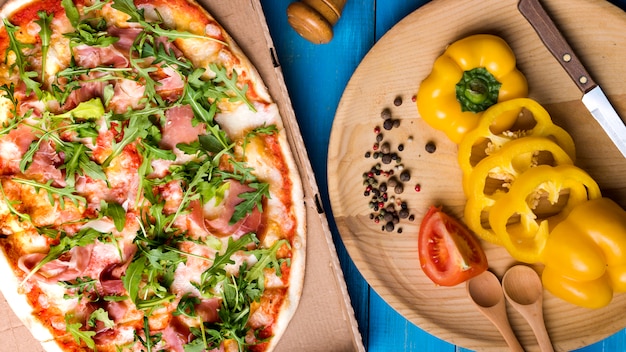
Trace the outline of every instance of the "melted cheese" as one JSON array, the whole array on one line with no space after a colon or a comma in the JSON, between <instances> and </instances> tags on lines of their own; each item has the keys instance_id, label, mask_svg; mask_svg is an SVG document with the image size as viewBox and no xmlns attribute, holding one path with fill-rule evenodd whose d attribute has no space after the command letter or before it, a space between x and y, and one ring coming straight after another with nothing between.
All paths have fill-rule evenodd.
<instances>
[{"instance_id":1,"label":"melted cheese","mask_svg":"<svg viewBox=\"0 0 626 352\"><path fill-rule=\"evenodd\" d=\"M233 106L233 110L224 110L216 115L215 119L221 127L231 139L241 138L247 132L255 128L263 126L275 125L280 129L282 126L278 109L275 104L263 104L255 103L254 106L257 111L252 111L246 104L240 104Z\"/></svg>"},{"instance_id":2,"label":"melted cheese","mask_svg":"<svg viewBox=\"0 0 626 352\"><path fill-rule=\"evenodd\" d=\"M9 122L12 117L12 115L11 111L13 108L13 104L10 99L9 99L4 96L0 96L0 126L4 126Z\"/></svg>"}]
</instances>

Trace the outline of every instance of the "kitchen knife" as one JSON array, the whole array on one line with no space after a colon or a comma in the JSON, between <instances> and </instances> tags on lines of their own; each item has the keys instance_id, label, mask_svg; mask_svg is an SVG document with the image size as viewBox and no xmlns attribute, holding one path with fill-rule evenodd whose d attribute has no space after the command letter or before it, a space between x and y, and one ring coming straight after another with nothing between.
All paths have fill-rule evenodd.
<instances>
[{"instance_id":1,"label":"kitchen knife","mask_svg":"<svg viewBox=\"0 0 626 352\"><path fill-rule=\"evenodd\" d=\"M583 94L582 102L601 126L622 154L626 158L626 126L600 87L591 77L577 57L565 39L538 0L519 0L518 9L535 30L546 47L558 61Z\"/></svg>"}]
</instances>

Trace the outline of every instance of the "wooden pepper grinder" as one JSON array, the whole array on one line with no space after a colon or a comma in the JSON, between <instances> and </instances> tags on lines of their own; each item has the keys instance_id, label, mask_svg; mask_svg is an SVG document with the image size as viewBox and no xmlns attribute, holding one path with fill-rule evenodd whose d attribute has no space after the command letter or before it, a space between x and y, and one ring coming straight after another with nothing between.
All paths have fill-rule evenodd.
<instances>
[{"instance_id":1,"label":"wooden pepper grinder","mask_svg":"<svg viewBox=\"0 0 626 352\"><path fill-rule=\"evenodd\" d=\"M340 18L346 0L300 0L289 5L287 9L287 16L289 24L294 28L296 32L306 39L315 44L329 43L333 36L333 27Z\"/></svg>"}]
</instances>

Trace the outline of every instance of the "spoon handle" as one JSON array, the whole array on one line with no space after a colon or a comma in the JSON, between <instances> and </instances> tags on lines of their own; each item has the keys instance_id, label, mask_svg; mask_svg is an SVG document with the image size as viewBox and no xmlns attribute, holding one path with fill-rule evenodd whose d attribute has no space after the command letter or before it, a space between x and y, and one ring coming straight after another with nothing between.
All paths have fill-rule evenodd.
<instances>
[{"instance_id":1,"label":"spoon handle","mask_svg":"<svg viewBox=\"0 0 626 352\"><path fill-rule=\"evenodd\" d=\"M524 352L524 350L511 327L506 315L506 311L504 305L504 300L498 304L492 307L487 308L483 307L481 309L482 313L495 325L509 347L512 352Z\"/></svg>"},{"instance_id":2,"label":"spoon handle","mask_svg":"<svg viewBox=\"0 0 626 352\"><path fill-rule=\"evenodd\" d=\"M540 305L535 305L534 309L531 314L534 315L534 322L531 322L531 318L527 316L525 317L529 322L534 333L541 351L544 352L555 352L553 347L548 333L545 324L543 317L543 313L542 309Z\"/></svg>"},{"instance_id":3,"label":"spoon handle","mask_svg":"<svg viewBox=\"0 0 626 352\"><path fill-rule=\"evenodd\" d=\"M524 349L515 335L511 327L507 324L508 325L501 326L499 330L505 340L507 344L510 348L511 352L524 352Z\"/></svg>"}]
</instances>

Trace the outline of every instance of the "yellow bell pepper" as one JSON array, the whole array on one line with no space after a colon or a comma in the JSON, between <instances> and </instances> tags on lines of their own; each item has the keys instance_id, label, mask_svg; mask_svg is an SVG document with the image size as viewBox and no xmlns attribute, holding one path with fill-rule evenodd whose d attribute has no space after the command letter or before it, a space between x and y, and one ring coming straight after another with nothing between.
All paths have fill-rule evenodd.
<instances>
[{"instance_id":1,"label":"yellow bell pepper","mask_svg":"<svg viewBox=\"0 0 626 352\"><path fill-rule=\"evenodd\" d=\"M470 174L475 166L485 157L497 151L504 145L512 140L530 136L551 137L575 162L575 147L573 139L564 129L554 124L549 114L541 104L531 98L516 98L494 105L484 113L477 127L465 135L458 148L458 162L465 176ZM508 130L496 131L493 126L497 125L501 119L508 119L508 115L513 113L517 116L524 110L532 114L533 121L524 122L530 127L526 129L521 129L514 132Z\"/></svg>"},{"instance_id":2,"label":"yellow bell pepper","mask_svg":"<svg viewBox=\"0 0 626 352\"><path fill-rule=\"evenodd\" d=\"M609 198L603 197L581 203L574 208L566 218L554 227L547 241L543 255L544 269L542 276L544 287L556 296L576 305L589 308L599 308L609 304L614 292L626 292L626 211Z\"/></svg>"},{"instance_id":3,"label":"yellow bell pepper","mask_svg":"<svg viewBox=\"0 0 626 352\"><path fill-rule=\"evenodd\" d=\"M469 228L481 238L496 245L502 243L491 228L483 226L483 222L485 222L490 210L500 196L508 191L508 189L522 173L531 168L546 163L553 165L573 164L572 158L557 144L550 139L543 137L525 137L507 143L497 152L480 161L471 173L464 175L463 181L464 189L467 199L465 210L464 219Z\"/></svg>"},{"instance_id":4,"label":"yellow bell pepper","mask_svg":"<svg viewBox=\"0 0 626 352\"><path fill-rule=\"evenodd\" d=\"M434 128L443 131L449 139L458 144L466 133L476 127L483 111L492 105L513 98L527 96L528 88L526 78L516 67L516 59L512 50L502 38L493 35L479 34L461 39L449 45L442 55L435 60L432 71L421 84L416 97L417 108L424 121ZM515 121L513 116L509 122Z\"/></svg>"},{"instance_id":5,"label":"yellow bell pepper","mask_svg":"<svg viewBox=\"0 0 626 352\"><path fill-rule=\"evenodd\" d=\"M489 212L489 224L496 235L512 257L522 262L529 263L536 263L541 261L542 257L551 229L566 217L575 206L587 200L601 198L601 192L596 182L585 171L575 166L566 164L557 166L541 165L529 169L520 175L512 185L508 192L497 199ZM550 203L544 205L544 200Z\"/></svg>"}]
</instances>

